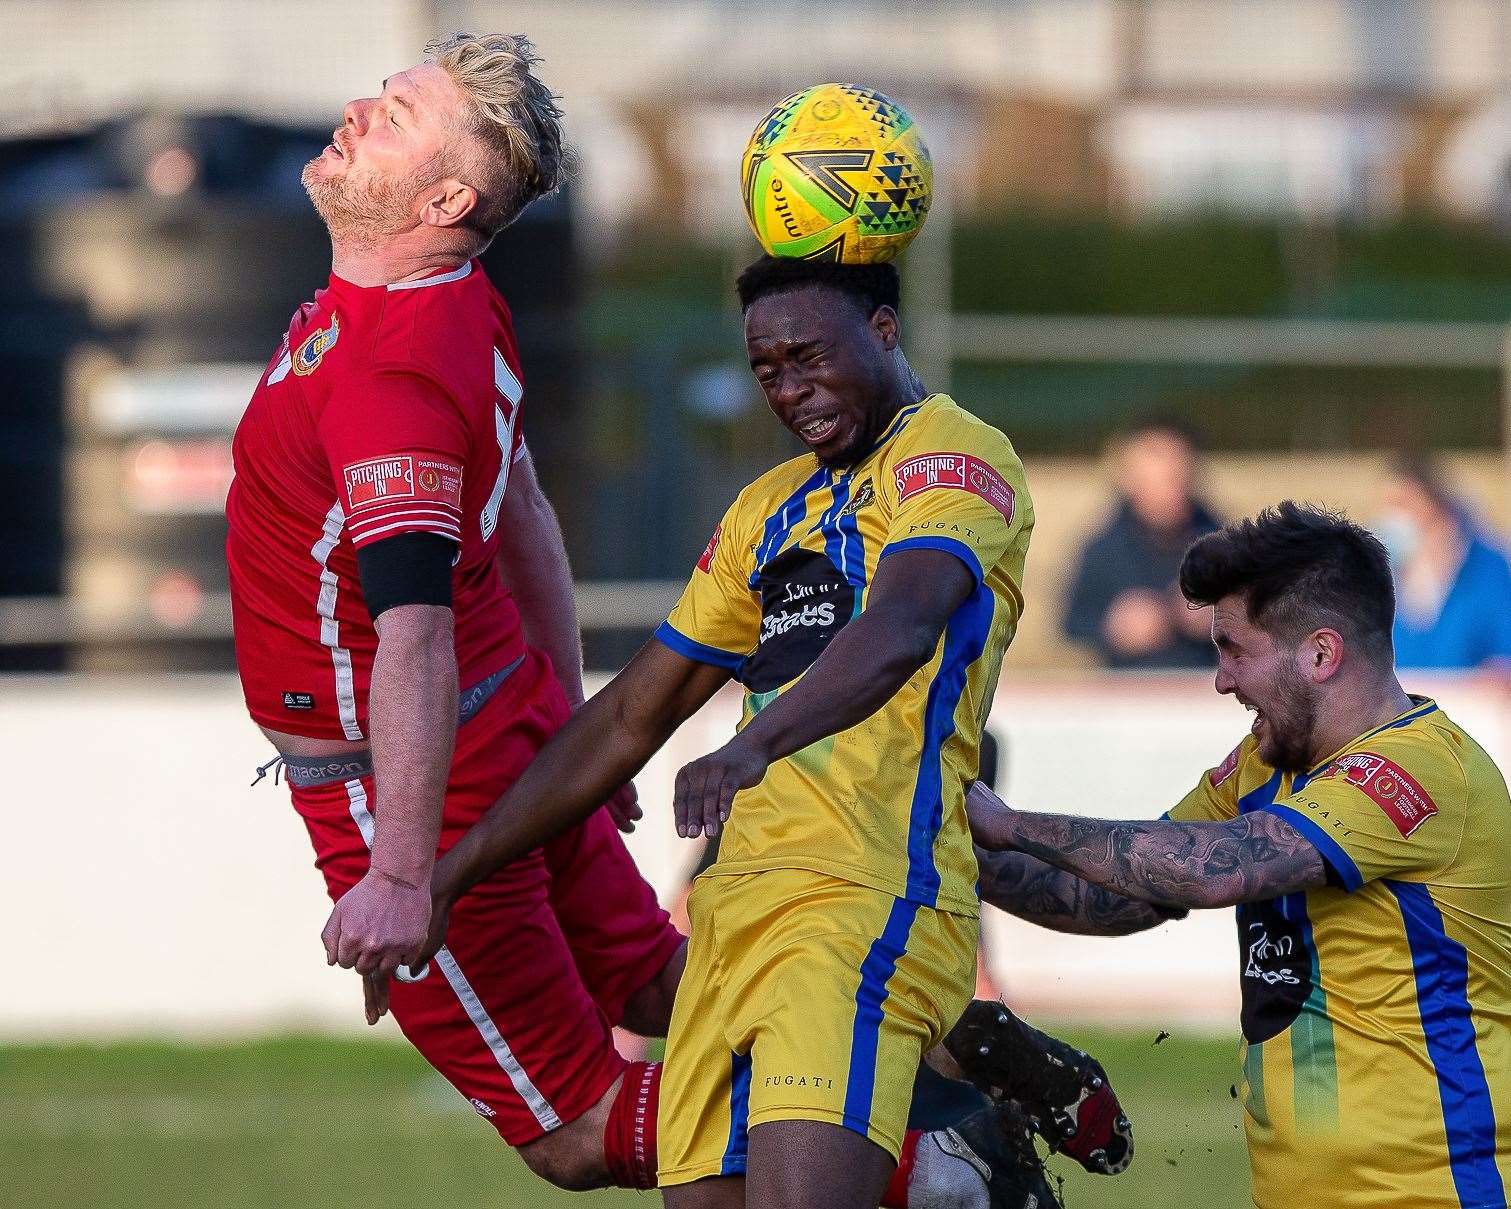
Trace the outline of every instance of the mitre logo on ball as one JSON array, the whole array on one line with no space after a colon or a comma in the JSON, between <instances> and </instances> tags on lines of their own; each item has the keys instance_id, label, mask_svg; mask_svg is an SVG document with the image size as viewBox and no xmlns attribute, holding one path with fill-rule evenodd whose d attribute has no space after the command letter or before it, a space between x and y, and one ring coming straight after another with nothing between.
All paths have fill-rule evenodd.
<instances>
[{"instance_id":1,"label":"mitre logo on ball","mask_svg":"<svg viewBox=\"0 0 1511 1209\"><path fill-rule=\"evenodd\" d=\"M741 181L745 210L758 240L770 255L856 264L894 260L920 230L932 200L933 172L929 152L912 117L896 102L874 90L843 83L827 83L796 93L775 106L756 126L743 156Z\"/></svg>"}]
</instances>

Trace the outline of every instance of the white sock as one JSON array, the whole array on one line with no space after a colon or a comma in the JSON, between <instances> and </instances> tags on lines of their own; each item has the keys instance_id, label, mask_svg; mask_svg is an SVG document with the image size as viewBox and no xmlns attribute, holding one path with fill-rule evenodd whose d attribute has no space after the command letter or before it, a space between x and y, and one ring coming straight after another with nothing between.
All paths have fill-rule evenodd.
<instances>
[{"instance_id":1,"label":"white sock","mask_svg":"<svg viewBox=\"0 0 1511 1209\"><path fill-rule=\"evenodd\" d=\"M974 1163L963 1155L961 1143L945 1130L925 1134L918 1142L913 1172L908 1187L908 1209L990 1209L986 1178Z\"/></svg>"}]
</instances>

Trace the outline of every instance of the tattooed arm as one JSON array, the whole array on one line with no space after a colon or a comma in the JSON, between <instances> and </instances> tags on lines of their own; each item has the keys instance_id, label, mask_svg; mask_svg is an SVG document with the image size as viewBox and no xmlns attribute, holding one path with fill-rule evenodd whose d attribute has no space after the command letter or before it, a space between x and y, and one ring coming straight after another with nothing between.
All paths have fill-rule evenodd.
<instances>
[{"instance_id":1,"label":"tattooed arm","mask_svg":"<svg viewBox=\"0 0 1511 1209\"><path fill-rule=\"evenodd\" d=\"M1327 884L1324 862L1314 846L1277 816L1260 810L1226 822L1126 822L1013 811L980 786L966 800L974 838L981 849L1021 852L1122 897L1169 908L1210 908L1273 898Z\"/></svg>"},{"instance_id":2,"label":"tattooed arm","mask_svg":"<svg viewBox=\"0 0 1511 1209\"><path fill-rule=\"evenodd\" d=\"M992 852L978 846L976 852L980 869L980 892L982 900L1022 919L1056 931L1086 935L1118 936L1148 929L1168 920L1185 916L1186 911L1128 899L1021 852L1006 851Z\"/></svg>"}]
</instances>

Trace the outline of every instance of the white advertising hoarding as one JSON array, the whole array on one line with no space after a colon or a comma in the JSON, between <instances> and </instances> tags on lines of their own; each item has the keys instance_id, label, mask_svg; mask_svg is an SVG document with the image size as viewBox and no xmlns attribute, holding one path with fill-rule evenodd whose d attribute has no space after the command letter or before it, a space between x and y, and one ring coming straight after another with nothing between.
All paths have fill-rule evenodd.
<instances>
[{"instance_id":1,"label":"white advertising hoarding","mask_svg":"<svg viewBox=\"0 0 1511 1209\"><path fill-rule=\"evenodd\" d=\"M250 788L255 766L271 754L245 715L235 680L220 676L133 677L0 677L0 744L7 772L2 814L6 873L0 880L0 907L11 957L0 983L0 1038L147 1035L174 1036L361 1027L361 996L355 975L326 967L319 934L329 908L302 825L272 778ZM1229 751L1248 718L1200 677L1125 678L1105 676L1062 683L1008 682L1000 689L990 725L1003 741L1003 794L1020 807L1129 818L1157 816ZM1059 936L988 911L985 929L988 969L1015 1004L1042 1018L1222 1028L1236 1021L1236 945L1230 911L1214 911L1138 936L1118 940ZM679 765L721 743L733 731L739 700L731 690L685 727L638 780L647 815L629 846L666 903L675 900L699 851L675 836L669 810L672 781ZM1511 757L1511 726L1504 696L1467 681L1441 680L1407 687L1433 692L1505 768Z\"/></svg>"}]
</instances>

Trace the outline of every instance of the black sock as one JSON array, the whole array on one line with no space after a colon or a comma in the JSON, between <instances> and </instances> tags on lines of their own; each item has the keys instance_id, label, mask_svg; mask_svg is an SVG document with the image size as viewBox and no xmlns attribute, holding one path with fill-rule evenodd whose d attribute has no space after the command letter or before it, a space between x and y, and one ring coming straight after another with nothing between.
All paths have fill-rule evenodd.
<instances>
[{"instance_id":1,"label":"black sock","mask_svg":"<svg viewBox=\"0 0 1511 1209\"><path fill-rule=\"evenodd\" d=\"M929 1131L942 1129L983 1108L990 1106L991 1101L968 1082L951 1079L939 1073L924 1062L919 1067L915 1080L908 1124L908 1128Z\"/></svg>"}]
</instances>

